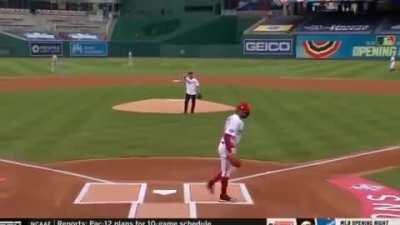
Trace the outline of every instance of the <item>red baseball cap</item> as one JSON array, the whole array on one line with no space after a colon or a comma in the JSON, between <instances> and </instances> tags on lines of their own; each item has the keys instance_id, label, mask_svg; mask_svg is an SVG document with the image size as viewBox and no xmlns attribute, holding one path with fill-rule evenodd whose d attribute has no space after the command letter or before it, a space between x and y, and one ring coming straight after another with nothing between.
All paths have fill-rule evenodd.
<instances>
[{"instance_id":1,"label":"red baseball cap","mask_svg":"<svg viewBox=\"0 0 400 225\"><path fill-rule=\"evenodd\" d=\"M247 113L250 113L250 106L249 104L245 102L241 102L237 107L237 110L239 110L243 111Z\"/></svg>"}]
</instances>

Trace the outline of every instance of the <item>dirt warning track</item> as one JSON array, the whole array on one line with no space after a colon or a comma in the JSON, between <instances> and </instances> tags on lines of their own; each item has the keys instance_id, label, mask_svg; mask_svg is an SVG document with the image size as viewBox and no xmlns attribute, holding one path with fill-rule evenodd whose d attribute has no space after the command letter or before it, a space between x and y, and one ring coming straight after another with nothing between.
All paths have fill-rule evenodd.
<instances>
[{"instance_id":1,"label":"dirt warning track","mask_svg":"<svg viewBox=\"0 0 400 225\"><path fill-rule=\"evenodd\" d=\"M314 162L293 165L254 161L245 161L244 167L235 172L236 182L232 183L229 190L238 200L232 204L222 204L217 201L217 197L208 193L203 185L218 168L218 161L213 159L179 158L139 158L95 160L64 162L41 166L9 161L0 160L0 170L6 180L0 184L0 217L118 217L122 218L161 217L180 217L184 218L207 217L225 217L236 218L251 217L255 218L276 217L320 217L324 216L339 217L362 217L361 206L357 199L327 181L333 176L355 174L400 165L400 150L397 146L381 150ZM175 192L166 195L156 194L153 190L175 190Z\"/></svg>"}]
</instances>

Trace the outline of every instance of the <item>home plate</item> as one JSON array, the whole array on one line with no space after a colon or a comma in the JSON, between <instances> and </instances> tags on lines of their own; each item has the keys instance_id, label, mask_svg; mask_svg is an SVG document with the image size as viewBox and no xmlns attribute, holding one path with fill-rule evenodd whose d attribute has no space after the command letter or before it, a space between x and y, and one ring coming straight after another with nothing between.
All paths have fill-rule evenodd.
<instances>
[{"instance_id":1,"label":"home plate","mask_svg":"<svg viewBox=\"0 0 400 225\"><path fill-rule=\"evenodd\" d=\"M164 190L156 189L152 191L154 192L152 193L162 195L164 196L174 194L178 191L176 190Z\"/></svg>"}]
</instances>

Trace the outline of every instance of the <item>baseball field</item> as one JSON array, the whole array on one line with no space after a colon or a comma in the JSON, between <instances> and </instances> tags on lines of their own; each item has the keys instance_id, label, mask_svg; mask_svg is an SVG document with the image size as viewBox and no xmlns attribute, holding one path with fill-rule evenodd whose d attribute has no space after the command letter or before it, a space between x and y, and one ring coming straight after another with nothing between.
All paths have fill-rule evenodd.
<instances>
[{"instance_id":1,"label":"baseball field","mask_svg":"<svg viewBox=\"0 0 400 225\"><path fill-rule=\"evenodd\" d=\"M0 217L238 217L346 217L383 216L400 217L400 150L400 103L400 69L389 73L388 61L334 61L237 59L135 58L131 67L124 58L74 59L61 59L55 73L50 73L50 59L24 59L2 58L0 64ZM219 203L216 196L208 193L203 185L218 169L219 163L216 151L224 120L231 112L202 113L191 115L163 113L166 106L153 105L160 113L121 112L112 109L116 105L149 99L179 100L184 94L183 84L177 81L186 71L193 71L200 82L203 100L234 106L241 101L248 101L252 107L251 115L247 120L238 155L245 161L243 167L235 171L229 190L238 201L231 203ZM395 200L379 202L380 206L359 196L372 192L377 195L391 194L396 196ZM156 194L155 190L176 190L170 194Z\"/></svg>"}]
</instances>

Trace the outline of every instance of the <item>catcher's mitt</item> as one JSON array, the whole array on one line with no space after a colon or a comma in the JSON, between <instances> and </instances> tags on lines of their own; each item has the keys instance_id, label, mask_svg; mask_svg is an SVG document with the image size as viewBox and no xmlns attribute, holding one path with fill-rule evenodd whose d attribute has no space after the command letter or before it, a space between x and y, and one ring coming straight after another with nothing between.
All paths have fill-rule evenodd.
<instances>
[{"instance_id":1,"label":"catcher's mitt","mask_svg":"<svg viewBox=\"0 0 400 225\"><path fill-rule=\"evenodd\" d=\"M197 97L196 95L197 99L202 99L203 97L201 93L197 93Z\"/></svg>"}]
</instances>

